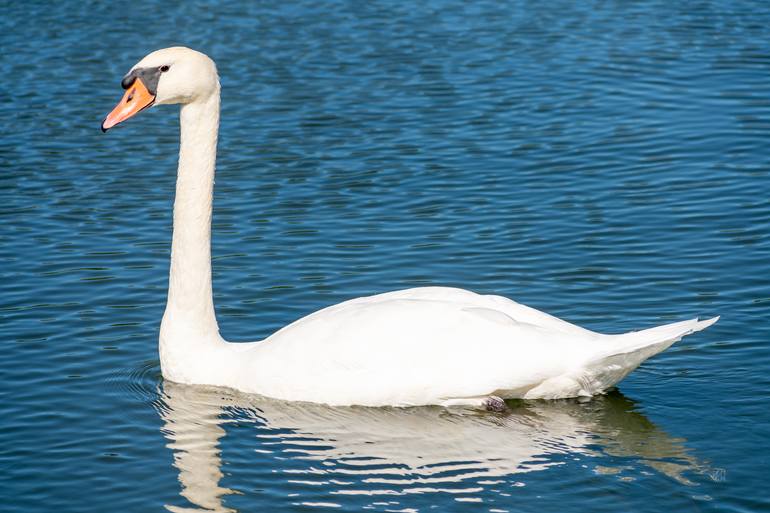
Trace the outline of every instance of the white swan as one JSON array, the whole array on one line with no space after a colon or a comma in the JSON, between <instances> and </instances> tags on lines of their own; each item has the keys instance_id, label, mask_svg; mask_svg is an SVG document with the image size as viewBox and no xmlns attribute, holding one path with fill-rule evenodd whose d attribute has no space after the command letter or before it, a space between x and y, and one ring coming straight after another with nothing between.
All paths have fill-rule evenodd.
<instances>
[{"instance_id":1,"label":"white swan","mask_svg":"<svg viewBox=\"0 0 770 513\"><path fill-rule=\"evenodd\" d=\"M105 131L153 104L181 104L181 139L174 211L169 292L158 341L163 378L179 383L223 386L276 398L341 405L396 406L439 404L501 405L498 398L558 398L594 395L614 385L649 357L660 352L684 336L712 325L718 318L703 321L691 320L620 335L601 335L499 296L480 295L460 289L436 287L410 289L354 299L320 310L293 323L258 343L227 343L219 334L212 297L210 242L213 187L220 104L220 88L215 63L203 54L181 46L155 51L137 63L121 82L126 94L101 125Z\"/></svg>"}]
</instances>

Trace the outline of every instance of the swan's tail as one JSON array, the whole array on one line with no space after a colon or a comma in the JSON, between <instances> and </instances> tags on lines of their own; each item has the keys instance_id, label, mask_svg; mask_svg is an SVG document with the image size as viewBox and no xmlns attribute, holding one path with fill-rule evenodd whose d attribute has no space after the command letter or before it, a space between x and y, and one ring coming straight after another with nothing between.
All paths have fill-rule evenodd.
<instances>
[{"instance_id":1,"label":"swan's tail","mask_svg":"<svg viewBox=\"0 0 770 513\"><path fill-rule=\"evenodd\" d=\"M584 372L581 381L584 389L589 388L588 393L599 393L616 384L643 362L652 356L663 351L685 336L702 330L717 322L719 316L703 321L696 319L674 323L640 331L617 335L607 336L599 353L592 356L584 368Z\"/></svg>"}]
</instances>

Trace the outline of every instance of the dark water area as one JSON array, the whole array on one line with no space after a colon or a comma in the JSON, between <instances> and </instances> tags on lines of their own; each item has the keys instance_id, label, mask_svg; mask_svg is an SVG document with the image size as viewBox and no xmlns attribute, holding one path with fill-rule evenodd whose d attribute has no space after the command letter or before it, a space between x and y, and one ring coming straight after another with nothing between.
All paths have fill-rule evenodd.
<instances>
[{"instance_id":1,"label":"dark water area","mask_svg":"<svg viewBox=\"0 0 770 513\"><path fill-rule=\"evenodd\" d=\"M770 415L770 4L763 2L384 2L137 2L4 2L0 19L0 344L0 509L9 513L136 511L399 511L575 512L594 511L768 511ZM634 372L612 393L589 401L511 402L508 415L428 408L343 408L285 403L219 389L176 385L161 379L157 351L158 328L165 302L178 137L177 109L158 106L104 135L98 125L121 96L120 79L146 52L180 43L203 51L217 60L222 86L222 121L214 207L213 254L215 301L222 334L229 340L258 340L305 314L352 297L420 285L447 285L506 296L597 331L622 332L699 316L723 316L714 327L685 339Z\"/></svg>"}]
</instances>

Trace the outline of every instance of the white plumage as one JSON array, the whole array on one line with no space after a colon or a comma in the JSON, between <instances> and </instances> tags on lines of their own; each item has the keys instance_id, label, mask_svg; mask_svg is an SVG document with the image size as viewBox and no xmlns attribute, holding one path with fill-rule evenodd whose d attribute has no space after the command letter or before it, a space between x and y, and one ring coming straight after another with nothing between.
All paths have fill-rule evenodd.
<instances>
[{"instance_id":1,"label":"white plumage","mask_svg":"<svg viewBox=\"0 0 770 513\"><path fill-rule=\"evenodd\" d=\"M613 385L650 356L663 350L683 336L706 327L715 321L689 321L618 336L597 334L502 297L479 295L462 289L432 287L411 289L351 300L319 311L291 324L261 342L249 346L244 372L230 387L280 398L338 404L391 405L446 404L480 402L492 395L508 398L555 398L594 395Z\"/></svg>"}]
</instances>

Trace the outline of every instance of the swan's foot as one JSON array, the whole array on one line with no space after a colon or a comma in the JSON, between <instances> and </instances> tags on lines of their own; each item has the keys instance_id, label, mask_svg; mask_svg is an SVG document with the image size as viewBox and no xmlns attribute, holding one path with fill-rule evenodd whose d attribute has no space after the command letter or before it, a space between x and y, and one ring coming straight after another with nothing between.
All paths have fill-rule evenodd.
<instances>
[{"instance_id":1,"label":"swan's foot","mask_svg":"<svg viewBox=\"0 0 770 513\"><path fill-rule=\"evenodd\" d=\"M508 410L507 406L503 399L497 396L488 396L484 401L484 406L487 411L500 413Z\"/></svg>"}]
</instances>

